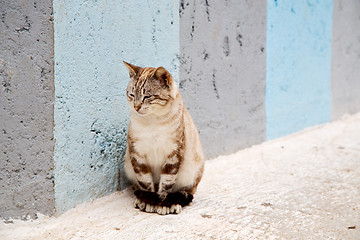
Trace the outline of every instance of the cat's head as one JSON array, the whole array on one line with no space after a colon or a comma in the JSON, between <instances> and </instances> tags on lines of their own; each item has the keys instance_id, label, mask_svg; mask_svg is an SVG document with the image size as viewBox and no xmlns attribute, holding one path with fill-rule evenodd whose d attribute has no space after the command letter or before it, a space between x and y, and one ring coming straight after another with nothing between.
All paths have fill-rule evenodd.
<instances>
[{"instance_id":1,"label":"cat's head","mask_svg":"<svg viewBox=\"0 0 360 240\"><path fill-rule=\"evenodd\" d=\"M176 96L176 88L175 84L171 75L165 68L161 67L156 68L150 67L141 67L137 66L124 62L129 72L130 79L129 83L127 87L127 98L129 105L130 111L138 114L144 116L151 114L158 115L162 115L166 107L169 107L169 103L173 101Z\"/></svg>"}]
</instances>

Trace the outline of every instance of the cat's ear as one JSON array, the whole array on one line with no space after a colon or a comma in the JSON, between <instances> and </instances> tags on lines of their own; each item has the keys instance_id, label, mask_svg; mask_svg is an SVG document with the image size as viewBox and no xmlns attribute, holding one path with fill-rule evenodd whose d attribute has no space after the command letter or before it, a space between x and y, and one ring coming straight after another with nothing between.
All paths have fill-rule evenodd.
<instances>
[{"instance_id":1,"label":"cat's ear","mask_svg":"<svg viewBox=\"0 0 360 240\"><path fill-rule=\"evenodd\" d=\"M134 77L140 72L141 68L141 67L133 65L124 61L123 62L127 68L129 73L130 78L133 78Z\"/></svg>"},{"instance_id":2,"label":"cat's ear","mask_svg":"<svg viewBox=\"0 0 360 240\"><path fill-rule=\"evenodd\" d=\"M159 80L164 81L165 84L169 87L172 81L172 77L170 73L164 68L162 67L158 67L155 71L155 77Z\"/></svg>"}]
</instances>

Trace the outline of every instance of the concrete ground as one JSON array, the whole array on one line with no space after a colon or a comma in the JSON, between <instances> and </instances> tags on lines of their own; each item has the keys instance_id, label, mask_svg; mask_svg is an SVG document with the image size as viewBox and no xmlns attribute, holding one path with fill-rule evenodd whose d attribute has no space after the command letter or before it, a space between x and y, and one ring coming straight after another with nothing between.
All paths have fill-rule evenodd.
<instances>
[{"instance_id":1,"label":"concrete ground","mask_svg":"<svg viewBox=\"0 0 360 240\"><path fill-rule=\"evenodd\" d=\"M15 219L13 223L0 223L0 239L155 239L317 239L360 239L360 113L333 123L309 129L302 132L240 151L234 154L207 161L204 176L192 204L184 209L180 214L163 216L145 213L133 208L132 205L134 198L130 190L115 193L92 202L83 204L56 218L40 216L38 220L21 221Z\"/></svg>"}]
</instances>

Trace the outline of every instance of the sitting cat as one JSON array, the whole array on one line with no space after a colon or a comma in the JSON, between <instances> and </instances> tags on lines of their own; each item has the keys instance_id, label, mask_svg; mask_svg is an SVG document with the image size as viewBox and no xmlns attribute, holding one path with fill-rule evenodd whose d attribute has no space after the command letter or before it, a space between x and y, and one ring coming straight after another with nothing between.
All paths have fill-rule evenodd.
<instances>
[{"instance_id":1,"label":"sitting cat","mask_svg":"<svg viewBox=\"0 0 360 240\"><path fill-rule=\"evenodd\" d=\"M190 203L196 190L204 169L204 155L195 124L185 107L178 88L169 72L162 67L155 68L149 67L140 67L124 62L129 72L130 80L127 89L127 98L130 110L130 120L127 138L127 145L124 168L128 179L134 184L136 199L134 203L135 208L148 212L156 212L160 214L179 213L182 207Z\"/></svg>"}]
</instances>

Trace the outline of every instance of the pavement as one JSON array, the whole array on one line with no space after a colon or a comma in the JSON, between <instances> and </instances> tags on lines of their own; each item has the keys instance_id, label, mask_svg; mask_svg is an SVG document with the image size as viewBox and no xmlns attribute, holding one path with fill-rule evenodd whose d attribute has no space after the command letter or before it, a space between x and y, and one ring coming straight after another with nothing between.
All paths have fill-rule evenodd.
<instances>
[{"instance_id":1,"label":"pavement","mask_svg":"<svg viewBox=\"0 0 360 240\"><path fill-rule=\"evenodd\" d=\"M204 175L191 205L184 208L180 214L162 216L155 213L146 213L133 208L134 197L131 189L117 192L92 202L82 204L58 217L47 217L40 214L38 219L25 221L15 220L11 223L0 223L0 240L12 239L49 239L53 240L62 239L189 239L354 239L360 240L360 113L352 116L346 116L335 122L314 127L283 138L263 143L227 156L221 156L215 159L207 160Z\"/></svg>"}]
</instances>

